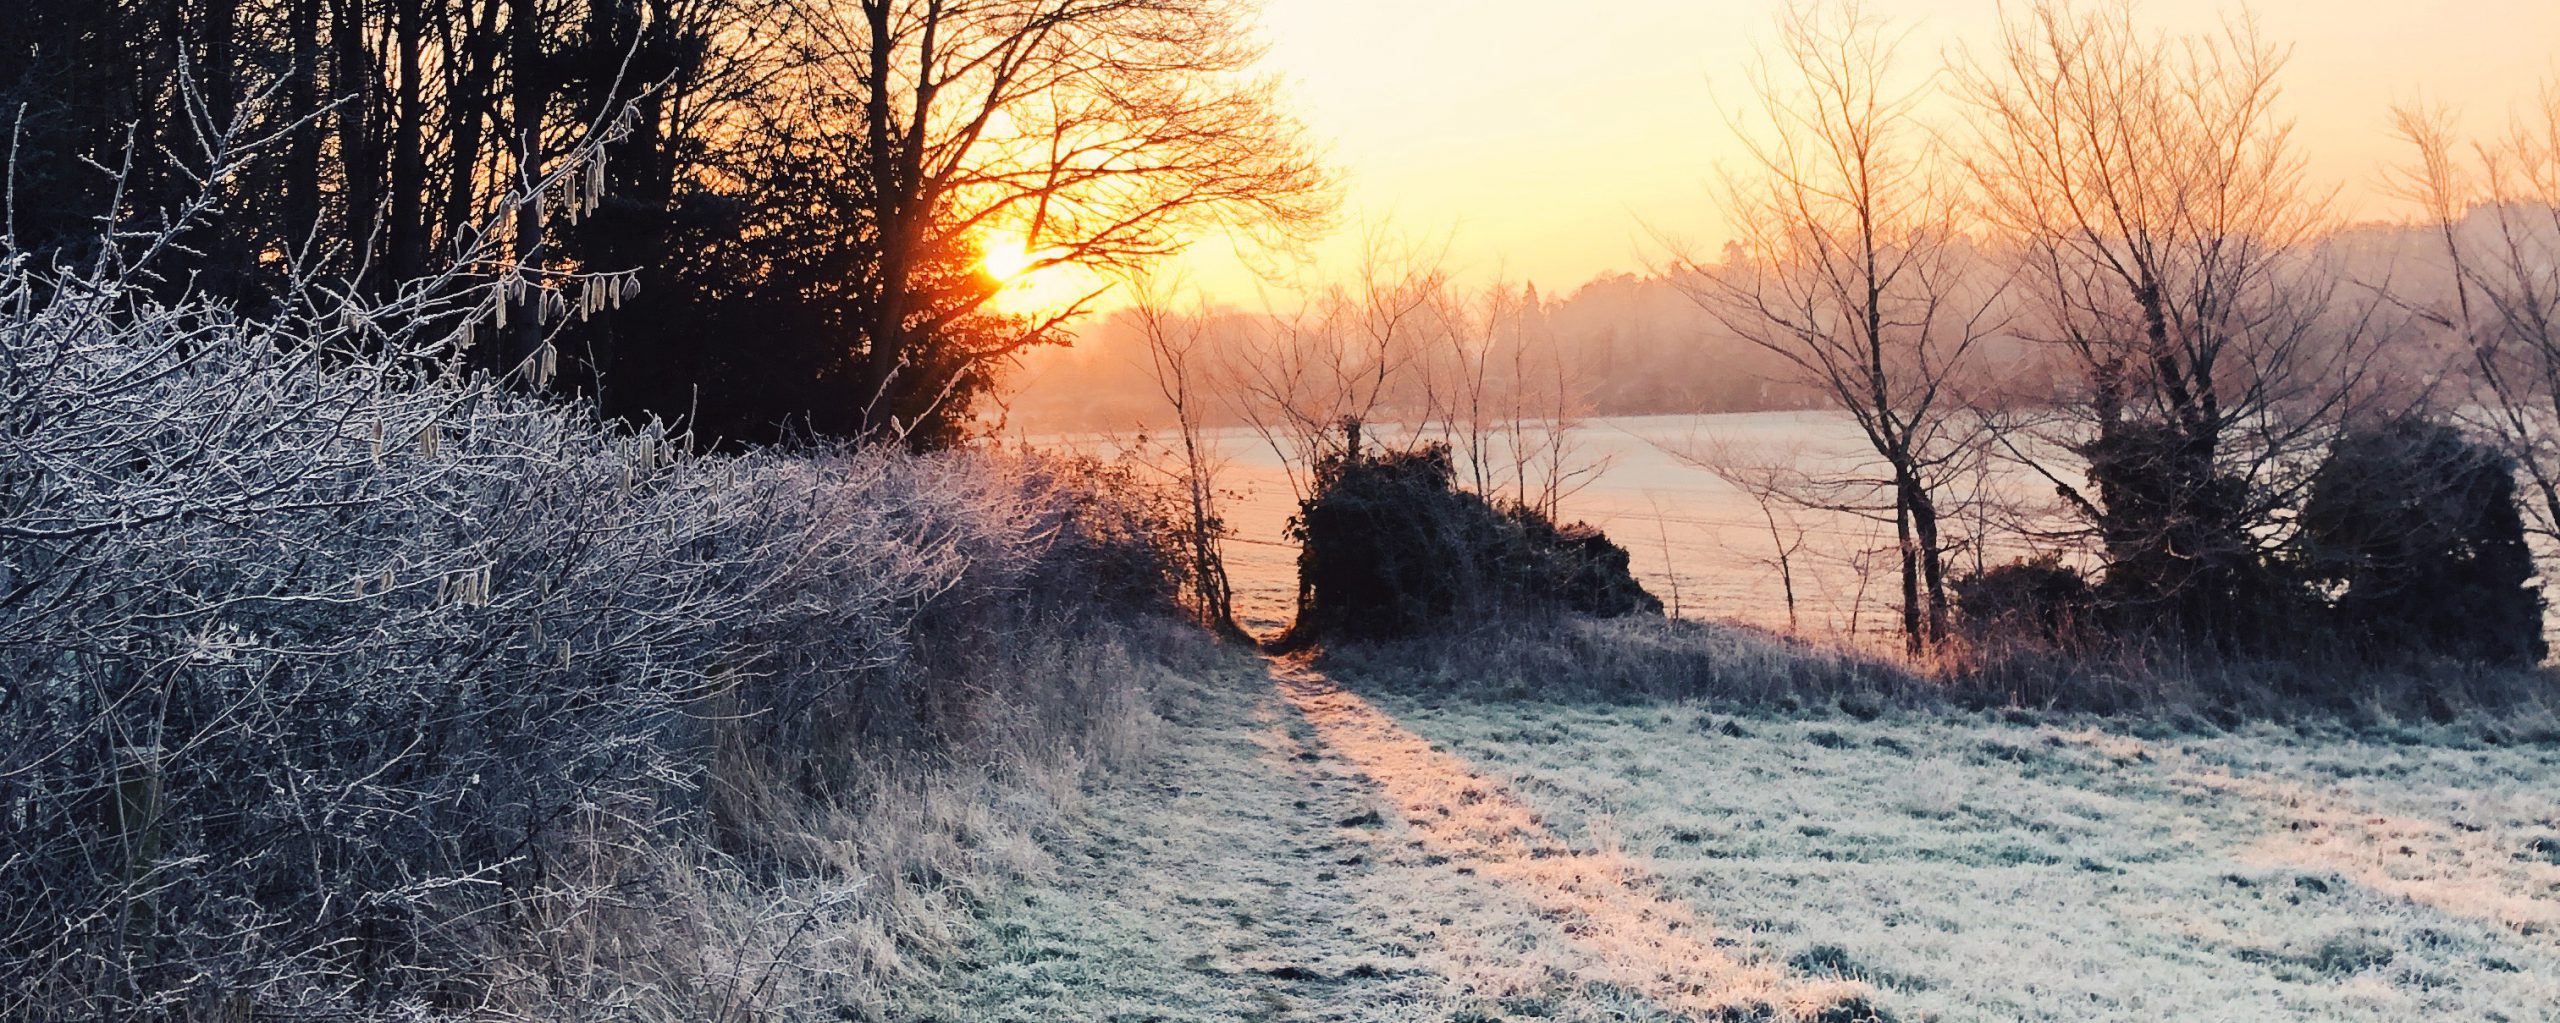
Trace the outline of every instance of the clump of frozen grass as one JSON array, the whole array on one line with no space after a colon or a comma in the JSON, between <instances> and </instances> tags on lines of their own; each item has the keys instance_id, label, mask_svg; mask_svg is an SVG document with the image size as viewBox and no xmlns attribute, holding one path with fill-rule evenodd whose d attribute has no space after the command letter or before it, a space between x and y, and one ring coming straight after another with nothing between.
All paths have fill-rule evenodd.
<instances>
[{"instance_id":1,"label":"clump of frozen grass","mask_svg":"<svg viewBox=\"0 0 2560 1023\"><path fill-rule=\"evenodd\" d=\"M1394 642L1336 644L1323 652L1325 666L1340 674L1406 690L1466 696L1557 701L1699 700L1789 711L1834 711L1862 720L1898 708L2013 708L2140 717L2226 726L2248 719L2329 719L2366 729L2414 722L2508 740L2558 734L2549 673L2450 661L2377 665L2355 660L2242 660L2181 656L2160 650L2064 651L2025 647L1995 651L1955 648L1921 663L1890 653L1791 637L1737 624L1644 618L1604 620L1521 616Z\"/></svg>"},{"instance_id":2,"label":"clump of frozen grass","mask_svg":"<svg viewBox=\"0 0 2560 1023\"><path fill-rule=\"evenodd\" d=\"M1166 641L1131 612L1168 598L1142 496L1054 462L988 453L915 458L861 450L696 457L667 429L602 424L587 410L453 373L458 311L512 283L445 281L378 308L312 290L257 318L185 296L121 263L63 272L8 255L0 269L0 1017L246 1016L731 1018L864 1002L980 878L1034 861L1030 838L1072 798L1083 775L1144 743L1139 645Z\"/></svg>"},{"instance_id":3,"label":"clump of frozen grass","mask_svg":"<svg viewBox=\"0 0 2560 1023\"><path fill-rule=\"evenodd\" d=\"M2405 722L2458 725L2481 733L2548 732L2555 726L2554 678L2547 668L2521 668L2442 657L2416 657L2380 663L2343 650L2278 657L2243 658L2134 645L2072 651L2025 646L1951 649L1930 669L1942 689L1966 706L2009 705L2115 715L2200 716L2227 725L2242 719L2331 719L2370 728Z\"/></svg>"},{"instance_id":4,"label":"clump of frozen grass","mask_svg":"<svg viewBox=\"0 0 2560 1023\"><path fill-rule=\"evenodd\" d=\"M1922 676L1882 657L1798 640L1743 626L1648 617L1599 620L1569 616L1517 617L1399 642L1335 645L1324 650L1324 666L1346 677L1373 678L1402 687L1465 695L1549 700L1704 699L1771 705L1840 700L1863 703L1911 698L1929 685Z\"/></svg>"}]
</instances>

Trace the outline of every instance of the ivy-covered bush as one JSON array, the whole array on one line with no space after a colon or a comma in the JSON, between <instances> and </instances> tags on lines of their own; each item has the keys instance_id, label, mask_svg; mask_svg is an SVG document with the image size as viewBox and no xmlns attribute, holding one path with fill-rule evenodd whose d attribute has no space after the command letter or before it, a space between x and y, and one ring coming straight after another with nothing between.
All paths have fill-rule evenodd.
<instances>
[{"instance_id":1,"label":"ivy-covered bush","mask_svg":"<svg viewBox=\"0 0 2560 1023\"><path fill-rule=\"evenodd\" d=\"M1976 648L2018 646L2073 648L2098 635L2103 628L2097 591L2083 573L2061 561L2057 554L2045 554L1990 567L1952 582L1960 631Z\"/></svg>"},{"instance_id":2,"label":"ivy-covered bush","mask_svg":"<svg viewBox=\"0 0 2560 1023\"><path fill-rule=\"evenodd\" d=\"M1286 640L1302 644L1332 638L1385 639L1504 614L1570 612L1604 617L1661 612L1662 604L1631 577L1627 552L1587 524L1558 526L1532 508L1495 506L1480 496L1457 488L1448 447L1430 444L1406 449L1329 455L1316 466L1314 487L1291 527L1300 545L1301 610Z\"/></svg>"},{"instance_id":3,"label":"ivy-covered bush","mask_svg":"<svg viewBox=\"0 0 2560 1023\"><path fill-rule=\"evenodd\" d=\"M2516 465L2507 455L2465 437L2451 425L2413 417L2402 417L2351 429L2338 438L2312 481L2301 511L2297 542L2306 574L2333 592L2332 619L2351 646L2372 656L2442 656L2499 664L2531 666L2548 655L2544 634L2544 600L2516 501Z\"/></svg>"}]
</instances>

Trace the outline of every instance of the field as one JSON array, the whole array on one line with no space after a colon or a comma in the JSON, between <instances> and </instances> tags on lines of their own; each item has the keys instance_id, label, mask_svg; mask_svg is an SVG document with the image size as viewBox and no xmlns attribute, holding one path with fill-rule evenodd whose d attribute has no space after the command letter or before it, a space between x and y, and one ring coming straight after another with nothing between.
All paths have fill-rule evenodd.
<instances>
[{"instance_id":1,"label":"field","mask_svg":"<svg viewBox=\"0 0 2560 1023\"><path fill-rule=\"evenodd\" d=\"M2548 740L2491 744L2450 729L2115 724L2007 711L1743 712L1696 703L1559 704L1402 695L1393 678L1331 679L1305 665L1250 666L1160 699L1167 725L1154 763L1098 793L1047 873L992 902L939 976L917 986L899 1018L923 1020L1648 1020L1777 1017L1923 1020L2541 1020L2560 1002L2560 811L2549 783L2560 753Z\"/></svg>"}]
</instances>

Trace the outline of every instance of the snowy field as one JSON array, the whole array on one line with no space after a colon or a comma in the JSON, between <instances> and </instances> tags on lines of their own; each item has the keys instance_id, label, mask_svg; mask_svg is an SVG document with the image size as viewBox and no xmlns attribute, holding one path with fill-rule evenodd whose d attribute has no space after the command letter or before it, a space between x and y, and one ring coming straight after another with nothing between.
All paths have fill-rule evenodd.
<instances>
[{"instance_id":1,"label":"snowy field","mask_svg":"<svg viewBox=\"0 0 2560 1023\"><path fill-rule=\"evenodd\" d=\"M1641 1020L1779 1018L1942 1020L2545 1020L2560 1006L2560 750L2548 743L2495 746L2422 730L2304 731L2269 725L2118 730L2081 720L1945 712L1842 715L1731 714L1688 705L1579 706L1416 699L1282 665L1270 678L1249 671L1170 699L1156 764L1097 795L1049 874L993 904L941 976L921 985L903 1017L920 1020Z\"/></svg>"}]
</instances>

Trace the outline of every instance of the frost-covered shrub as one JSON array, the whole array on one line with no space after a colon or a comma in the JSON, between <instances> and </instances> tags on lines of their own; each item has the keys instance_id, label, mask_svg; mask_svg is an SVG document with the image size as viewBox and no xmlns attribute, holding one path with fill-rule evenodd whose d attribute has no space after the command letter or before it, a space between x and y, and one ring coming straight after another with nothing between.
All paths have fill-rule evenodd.
<instances>
[{"instance_id":1,"label":"frost-covered shrub","mask_svg":"<svg viewBox=\"0 0 2560 1023\"><path fill-rule=\"evenodd\" d=\"M688 931L673 906L714 875L739 883L796 865L758 837L734 836L711 875L682 847L653 841L706 824L740 760L797 765L792 784L816 799L849 788L851 751L888 744L923 749L969 731L992 703L1083 700L1089 693L991 693L943 683L924 644L962 622L1070 620L1089 606L1075 561L1099 557L1127 574L1147 531L1037 462L972 455L919 459L864 452L693 457L666 431L602 426L588 411L445 373L446 352L414 340L416 325L322 300L304 314L245 319L208 304L157 304L108 274L39 275L13 263L0 274L0 1018L482 1015L585 998L620 1013L647 999L675 1017L755 1005L783 949Z\"/></svg>"}]
</instances>

